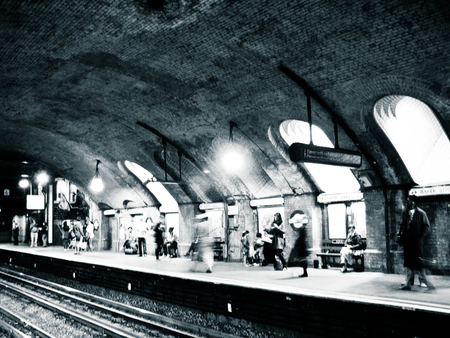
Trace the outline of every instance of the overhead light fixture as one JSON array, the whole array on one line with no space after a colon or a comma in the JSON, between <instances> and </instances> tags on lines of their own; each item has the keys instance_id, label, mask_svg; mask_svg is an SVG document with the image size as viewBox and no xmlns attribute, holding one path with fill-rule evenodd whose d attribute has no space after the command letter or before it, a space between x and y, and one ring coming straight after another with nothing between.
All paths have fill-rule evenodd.
<instances>
[{"instance_id":1,"label":"overhead light fixture","mask_svg":"<svg viewBox=\"0 0 450 338\"><path fill-rule=\"evenodd\" d=\"M49 181L49 175L45 172L41 172L36 176L36 180L39 184L43 185L46 185Z\"/></svg>"},{"instance_id":2,"label":"overhead light fixture","mask_svg":"<svg viewBox=\"0 0 450 338\"><path fill-rule=\"evenodd\" d=\"M26 188L29 186L29 181L26 179L22 179L19 181L19 185L20 187L25 189Z\"/></svg>"},{"instance_id":3,"label":"overhead light fixture","mask_svg":"<svg viewBox=\"0 0 450 338\"><path fill-rule=\"evenodd\" d=\"M104 210L104 212L103 212L105 216L109 216L116 215L117 211L114 209L110 209L108 210Z\"/></svg>"},{"instance_id":4,"label":"overhead light fixture","mask_svg":"<svg viewBox=\"0 0 450 338\"><path fill-rule=\"evenodd\" d=\"M142 208L132 208L134 209L129 209L128 211L129 215L143 215L144 213L144 209Z\"/></svg>"},{"instance_id":5,"label":"overhead light fixture","mask_svg":"<svg viewBox=\"0 0 450 338\"><path fill-rule=\"evenodd\" d=\"M233 128L237 126L237 124L231 121L230 124L229 138L227 146L222 157L222 164L226 171L233 173L239 172L242 168L244 164L244 160L241 153L234 142L233 137Z\"/></svg>"},{"instance_id":6,"label":"overhead light fixture","mask_svg":"<svg viewBox=\"0 0 450 338\"><path fill-rule=\"evenodd\" d=\"M96 169L95 174L91 182L90 188L94 193L98 193L102 191L104 187L103 181L99 173L99 168L98 170L99 164L102 162L99 160L97 160Z\"/></svg>"}]
</instances>

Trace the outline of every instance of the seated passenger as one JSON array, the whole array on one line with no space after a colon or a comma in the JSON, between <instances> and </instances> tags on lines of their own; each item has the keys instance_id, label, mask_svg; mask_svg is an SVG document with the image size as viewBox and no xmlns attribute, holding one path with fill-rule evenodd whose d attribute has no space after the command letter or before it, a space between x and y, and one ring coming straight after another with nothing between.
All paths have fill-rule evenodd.
<instances>
[{"instance_id":1,"label":"seated passenger","mask_svg":"<svg viewBox=\"0 0 450 338\"><path fill-rule=\"evenodd\" d=\"M347 265L354 265L354 259L353 255L356 250L361 250L363 246L362 240L360 235L355 231L355 225L350 225L349 228L349 232L347 237L344 243L344 247L340 250L341 258L341 263L343 266L340 272L347 272Z\"/></svg>"},{"instance_id":2,"label":"seated passenger","mask_svg":"<svg viewBox=\"0 0 450 338\"><path fill-rule=\"evenodd\" d=\"M173 233L174 228L172 227L169 228L169 233L166 238L165 241L166 250L164 250L164 252L168 252L170 258L176 258L177 256L177 252L178 240L177 235Z\"/></svg>"},{"instance_id":3,"label":"seated passenger","mask_svg":"<svg viewBox=\"0 0 450 338\"><path fill-rule=\"evenodd\" d=\"M138 250L138 243L137 238L136 238L132 227L129 227L126 235L126 239L124 244L121 250L122 250L127 254L137 254Z\"/></svg>"},{"instance_id":4,"label":"seated passenger","mask_svg":"<svg viewBox=\"0 0 450 338\"><path fill-rule=\"evenodd\" d=\"M199 237L197 235L194 240L192 242L188 251L185 255L187 257L189 257L191 254L193 259L195 252L197 252L197 249Z\"/></svg>"},{"instance_id":5,"label":"seated passenger","mask_svg":"<svg viewBox=\"0 0 450 338\"><path fill-rule=\"evenodd\" d=\"M262 235L259 231L256 235L256 238L253 243L254 252L253 259L253 263L255 266L260 265L262 265L263 258L264 243L262 239Z\"/></svg>"}]
</instances>

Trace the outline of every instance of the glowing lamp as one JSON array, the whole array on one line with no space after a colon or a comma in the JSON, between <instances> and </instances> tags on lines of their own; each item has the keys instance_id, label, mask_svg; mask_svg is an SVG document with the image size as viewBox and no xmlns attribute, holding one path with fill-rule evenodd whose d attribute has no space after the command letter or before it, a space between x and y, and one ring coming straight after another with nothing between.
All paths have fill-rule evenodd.
<instances>
[{"instance_id":1,"label":"glowing lamp","mask_svg":"<svg viewBox=\"0 0 450 338\"><path fill-rule=\"evenodd\" d=\"M97 160L96 169L95 174L92 180L90 186L90 190L91 188L92 192L97 193L101 192L104 188L103 180L102 179L99 173L98 167L101 162L100 160Z\"/></svg>"}]
</instances>

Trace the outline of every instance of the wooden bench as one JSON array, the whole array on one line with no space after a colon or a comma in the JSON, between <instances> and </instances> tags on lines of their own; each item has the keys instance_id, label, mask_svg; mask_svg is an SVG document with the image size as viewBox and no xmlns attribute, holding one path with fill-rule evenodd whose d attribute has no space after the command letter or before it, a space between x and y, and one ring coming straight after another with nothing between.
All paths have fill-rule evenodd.
<instances>
[{"instance_id":1,"label":"wooden bench","mask_svg":"<svg viewBox=\"0 0 450 338\"><path fill-rule=\"evenodd\" d=\"M324 269L331 267L341 267L342 265L340 261L340 251L344 244L344 240L338 239L334 240L323 240L323 246L322 250L326 252L318 253L315 254L320 258L321 262L321 267ZM354 266L354 271L359 272L364 272L364 250L357 250L353 256L355 261Z\"/></svg>"}]
</instances>

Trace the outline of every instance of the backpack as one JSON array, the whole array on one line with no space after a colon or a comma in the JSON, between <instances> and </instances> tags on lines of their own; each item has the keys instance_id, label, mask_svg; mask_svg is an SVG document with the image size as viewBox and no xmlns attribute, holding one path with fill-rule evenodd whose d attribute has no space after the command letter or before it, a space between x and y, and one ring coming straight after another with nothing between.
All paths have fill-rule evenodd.
<instances>
[{"instance_id":1,"label":"backpack","mask_svg":"<svg viewBox=\"0 0 450 338\"><path fill-rule=\"evenodd\" d=\"M274 270L283 270L283 265L281 261L277 255L275 255L274 258Z\"/></svg>"}]
</instances>

